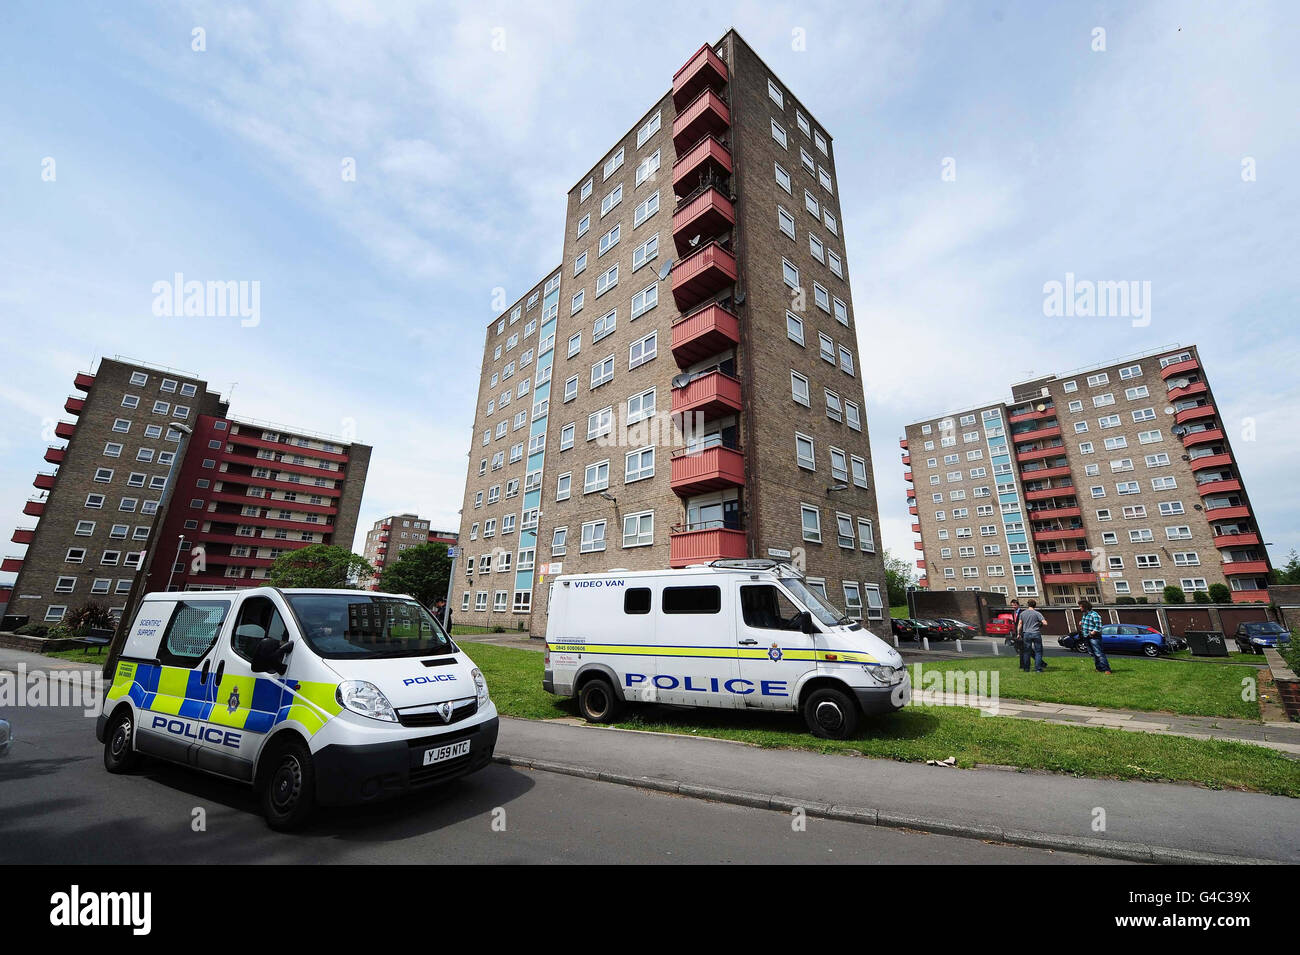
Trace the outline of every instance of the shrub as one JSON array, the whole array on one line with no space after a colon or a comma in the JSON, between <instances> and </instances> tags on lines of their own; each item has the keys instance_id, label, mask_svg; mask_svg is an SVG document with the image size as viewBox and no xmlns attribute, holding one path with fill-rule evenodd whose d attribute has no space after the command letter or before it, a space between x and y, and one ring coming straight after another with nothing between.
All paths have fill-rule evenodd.
<instances>
[{"instance_id":1,"label":"shrub","mask_svg":"<svg viewBox=\"0 0 1300 955\"><path fill-rule=\"evenodd\" d=\"M64 624L60 623L51 628L46 635L48 639L54 640L59 639L67 639L75 637L76 635L72 628Z\"/></svg>"},{"instance_id":2,"label":"shrub","mask_svg":"<svg viewBox=\"0 0 1300 955\"><path fill-rule=\"evenodd\" d=\"M1193 594L1193 602L1199 604L1208 604L1212 602L1209 593L1205 591L1195 591Z\"/></svg>"},{"instance_id":3,"label":"shrub","mask_svg":"<svg viewBox=\"0 0 1300 955\"><path fill-rule=\"evenodd\" d=\"M1130 596L1118 596L1115 601L1116 605L1133 605L1137 603L1137 598Z\"/></svg>"},{"instance_id":4,"label":"shrub","mask_svg":"<svg viewBox=\"0 0 1300 955\"><path fill-rule=\"evenodd\" d=\"M492 632L497 633L504 633L505 631L504 626L498 625L494 627Z\"/></svg>"},{"instance_id":5,"label":"shrub","mask_svg":"<svg viewBox=\"0 0 1300 955\"><path fill-rule=\"evenodd\" d=\"M19 628L14 632L19 635L25 635L39 637L45 637L48 633L50 628L44 624L34 623L29 623Z\"/></svg>"},{"instance_id":6,"label":"shrub","mask_svg":"<svg viewBox=\"0 0 1300 955\"><path fill-rule=\"evenodd\" d=\"M1163 594L1164 602L1168 604L1186 604L1186 596L1182 588L1176 585L1168 585L1164 587Z\"/></svg>"},{"instance_id":7,"label":"shrub","mask_svg":"<svg viewBox=\"0 0 1300 955\"><path fill-rule=\"evenodd\" d=\"M88 602L83 605L67 612L62 623L69 628L77 636L86 636L92 628L111 629L116 628L114 618L107 608L100 604L92 602Z\"/></svg>"},{"instance_id":8,"label":"shrub","mask_svg":"<svg viewBox=\"0 0 1300 955\"><path fill-rule=\"evenodd\" d=\"M1149 602L1148 597L1139 597L1135 599L1137 604L1148 604Z\"/></svg>"},{"instance_id":9,"label":"shrub","mask_svg":"<svg viewBox=\"0 0 1300 955\"><path fill-rule=\"evenodd\" d=\"M1231 603L1231 592L1228 586L1222 583L1210 584L1209 591L1209 596L1211 601L1215 603Z\"/></svg>"}]
</instances>

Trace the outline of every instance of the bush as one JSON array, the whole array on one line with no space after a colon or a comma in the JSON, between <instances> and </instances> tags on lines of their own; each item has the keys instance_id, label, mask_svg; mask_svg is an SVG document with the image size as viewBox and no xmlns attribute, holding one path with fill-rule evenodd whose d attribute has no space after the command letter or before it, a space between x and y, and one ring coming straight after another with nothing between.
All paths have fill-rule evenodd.
<instances>
[{"instance_id":1,"label":"bush","mask_svg":"<svg viewBox=\"0 0 1300 955\"><path fill-rule=\"evenodd\" d=\"M1148 597L1140 597L1136 599L1136 604L1148 604L1149 602Z\"/></svg>"},{"instance_id":2,"label":"bush","mask_svg":"<svg viewBox=\"0 0 1300 955\"><path fill-rule=\"evenodd\" d=\"M44 624L30 623L16 629L15 633L19 635L25 635L39 637L45 637L48 633L50 628Z\"/></svg>"},{"instance_id":3,"label":"bush","mask_svg":"<svg viewBox=\"0 0 1300 955\"><path fill-rule=\"evenodd\" d=\"M1193 594L1193 602L1199 604L1207 604L1211 603L1211 599L1209 593L1205 591L1195 591Z\"/></svg>"},{"instance_id":4,"label":"bush","mask_svg":"<svg viewBox=\"0 0 1300 955\"><path fill-rule=\"evenodd\" d=\"M92 628L109 629L115 629L116 624L112 615L107 608L100 604L92 602L87 603L66 613L62 623L72 631L75 636L82 637L86 636Z\"/></svg>"},{"instance_id":5,"label":"bush","mask_svg":"<svg viewBox=\"0 0 1300 955\"><path fill-rule=\"evenodd\" d=\"M1209 591L1209 597L1212 602L1217 603L1231 603L1231 592L1228 585L1221 583L1210 584Z\"/></svg>"},{"instance_id":6,"label":"bush","mask_svg":"<svg viewBox=\"0 0 1300 955\"><path fill-rule=\"evenodd\" d=\"M1166 585L1163 591L1163 596L1165 604L1186 604L1186 596L1182 588L1176 585Z\"/></svg>"},{"instance_id":7,"label":"bush","mask_svg":"<svg viewBox=\"0 0 1300 955\"><path fill-rule=\"evenodd\" d=\"M1137 599L1131 596L1118 596L1115 601L1115 605L1133 605L1137 603Z\"/></svg>"},{"instance_id":8,"label":"bush","mask_svg":"<svg viewBox=\"0 0 1300 955\"><path fill-rule=\"evenodd\" d=\"M494 627L492 632L500 634L505 632L504 626L498 625Z\"/></svg>"},{"instance_id":9,"label":"bush","mask_svg":"<svg viewBox=\"0 0 1300 955\"><path fill-rule=\"evenodd\" d=\"M61 623L51 628L46 635L48 639L54 640L59 639L69 639L75 637L76 635L72 628Z\"/></svg>"}]
</instances>

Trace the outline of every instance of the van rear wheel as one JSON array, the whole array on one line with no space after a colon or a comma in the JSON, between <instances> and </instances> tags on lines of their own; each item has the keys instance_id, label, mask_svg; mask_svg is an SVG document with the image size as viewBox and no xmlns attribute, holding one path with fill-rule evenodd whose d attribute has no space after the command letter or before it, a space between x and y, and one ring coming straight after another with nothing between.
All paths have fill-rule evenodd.
<instances>
[{"instance_id":1,"label":"van rear wheel","mask_svg":"<svg viewBox=\"0 0 1300 955\"><path fill-rule=\"evenodd\" d=\"M825 687L813 691L806 699L803 706L804 718L811 733L818 738L842 740L852 737L857 728L859 712L856 702L846 692L830 687Z\"/></svg>"},{"instance_id":2,"label":"van rear wheel","mask_svg":"<svg viewBox=\"0 0 1300 955\"><path fill-rule=\"evenodd\" d=\"M578 695L579 710L584 719L591 723L606 724L614 722L622 710L622 702L618 697L609 681L602 677L595 677L584 683Z\"/></svg>"},{"instance_id":3,"label":"van rear wheel","mask_svg":"<svg viewBox=\"0 0 1300 955\"><path fill-rule=\"evenodd\" d=\"M315 796L314 767L309 750L300 742L292 740L279 746L270 756L267 763L268 774L261 788L262 809L269 827L277 831L293 831L305 825L314 810Z\"/></svg>"}]
</instances>

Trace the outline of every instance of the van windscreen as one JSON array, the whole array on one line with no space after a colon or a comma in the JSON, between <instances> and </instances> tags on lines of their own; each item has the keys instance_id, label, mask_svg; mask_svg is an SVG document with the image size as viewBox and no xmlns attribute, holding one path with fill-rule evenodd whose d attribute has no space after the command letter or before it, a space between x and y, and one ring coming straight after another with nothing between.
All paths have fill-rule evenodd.
<instances>
[{"instance_id":1,"label":"van windscreen","mask_svg":"<svg viewBox=\"0 0 1300 955\"><path fill-rule=\"evenodd\" d=\"M304 637L315 653L322 657L355 659L429 655L453 652L454 645L440 624L415 600L355 593L346 594L326 593L287 594L288 601L301 623Z\"/></svg>"},{"instance_id":2,"label":"van windscreen","mask_svg":"<svg viewBox=\"0 0 1300 955\"><path fill-rule=\"evenodd\" d=\"M718 614L721 608L721 593L718 585L683 587L668 587L664 589L662 597L662 606L664 614Z\"/></svg>"}]
</instances>

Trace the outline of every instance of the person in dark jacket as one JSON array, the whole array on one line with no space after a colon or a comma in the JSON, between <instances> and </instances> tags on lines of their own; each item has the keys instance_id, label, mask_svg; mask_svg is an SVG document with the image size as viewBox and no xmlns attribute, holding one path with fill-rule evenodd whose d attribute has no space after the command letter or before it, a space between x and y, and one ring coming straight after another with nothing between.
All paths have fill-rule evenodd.
<instances>
[{"instance_id":1,"label":"person in dark jacket","mask_svg":"<svg viewBox=\"0 0 1300 955\"><path fill-rule=\"evenodd\" d=\"M452 629L452 615L445 599L440 597L435 603L434 612L439 622L444 624L449 635Z\"/></svg>"}]
</instances>

